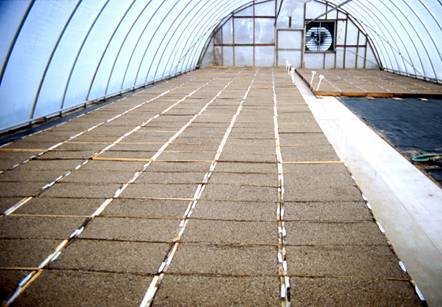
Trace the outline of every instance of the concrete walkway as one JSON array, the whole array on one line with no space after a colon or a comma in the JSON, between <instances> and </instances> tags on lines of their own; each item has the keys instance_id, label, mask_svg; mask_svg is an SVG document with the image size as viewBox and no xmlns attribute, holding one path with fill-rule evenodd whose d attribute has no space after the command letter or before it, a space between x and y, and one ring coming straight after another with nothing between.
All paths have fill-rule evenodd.
<instances>
[{"instance_id":1,"label":"concrete walkway","mask_svg":"<svg viewBox=\"0 0 442 307\"><path fill-rule=\"evenodd\" d=\"M48 306L223 305L339 305L414 306L420 304L407 275L401 270L398 259L378 227L349 172L338 158L313 117L301 95L283 69L203 69L162 83L64 124L8 145L1 150L0 203L4 213L0 220L0 277L3 300L21 306Z\"/></svg>"}]
</instances>

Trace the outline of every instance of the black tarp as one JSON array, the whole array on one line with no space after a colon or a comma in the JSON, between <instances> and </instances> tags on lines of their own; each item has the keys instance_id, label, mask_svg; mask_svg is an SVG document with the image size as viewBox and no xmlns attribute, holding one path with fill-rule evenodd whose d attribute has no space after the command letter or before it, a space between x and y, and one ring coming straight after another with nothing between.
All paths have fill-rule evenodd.
<instances>
[{"instance_id":1,"label":"black tarp","mask_svg":"<svg viewBox=\"0 0 442 307\"><path fill-rule=\"evenodd\" d=\"M354 113L379 133L391 144L399 150L404 156L410 160L413 155L431 153L442 153L442 99L429 99L407 98L396 100L397 99L381 98L372 99L364 98L341 98L342 102ZM434 179L442 183L442 169L440 165L415 163L426 170Z\"/></svg>"}]
</instances>

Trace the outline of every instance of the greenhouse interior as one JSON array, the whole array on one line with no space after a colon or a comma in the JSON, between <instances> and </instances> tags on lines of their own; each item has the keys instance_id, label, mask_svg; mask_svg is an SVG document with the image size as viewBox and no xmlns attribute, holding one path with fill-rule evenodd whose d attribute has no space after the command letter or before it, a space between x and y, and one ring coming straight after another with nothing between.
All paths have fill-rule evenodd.
<instances>
[{"instance_id":1,"label":"greenhouse interior","mask_svg":"<svg viewBox=\"0 0 442 307\"><path fill-rule=\"evenodd\" d=\"M0 104L0 292L3 306L419 306L442 306L442 0L27 0L1 0L0 5Z\"/></svg>"}]
</instances>

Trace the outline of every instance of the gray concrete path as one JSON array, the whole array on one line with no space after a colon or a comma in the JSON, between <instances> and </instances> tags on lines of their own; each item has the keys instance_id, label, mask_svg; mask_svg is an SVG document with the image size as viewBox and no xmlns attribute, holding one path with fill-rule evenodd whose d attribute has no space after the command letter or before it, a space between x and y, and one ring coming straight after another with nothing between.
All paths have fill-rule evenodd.
<instances>
[{"instance_id":1,"label":"gray concrete path","mask_svg":"<svg viewBox=\"0 0 442 307\"><path fill-rule=\"evenodd\" d=\"M314 119L306 103L283 69L202 69L162 83L64 124L8 145L1 150L0 202L3 215L0 219L0 267L1 295L5 302L20 306L34 306L237 305L341 305L411 306L420 304L407 275L401 270L398 259L378 227L349 172L337 156Z\"/></svg>"}]
</instances>

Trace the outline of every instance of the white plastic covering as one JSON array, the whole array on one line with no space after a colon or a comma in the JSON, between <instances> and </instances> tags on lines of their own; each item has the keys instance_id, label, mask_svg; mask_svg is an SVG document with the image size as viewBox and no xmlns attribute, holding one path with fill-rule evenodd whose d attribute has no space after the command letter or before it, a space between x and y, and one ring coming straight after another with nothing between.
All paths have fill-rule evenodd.
<instances>
[{"instance_id":1,"label":"white plastic covering","mask_svg":"<svg viewBox=\"0 0 442 307\"><path fill-rule=\"evenodd\" d=\"M1 0L0 5L0 55L2 59L0 74L0 131L26 124L40 117L50 116L81 105L88 101L100 99L134 89L141 86L194 69L214 29L234 11L253 2L249 0L64 0L57 1L37 0ZM347 0L342 9L349 12L371 38L383 68L399 73L416 76L441 82L442 78L441 42L442 38L442 8L440 0L396 0L392 1L376 0ZM305 0L283 0L295 9ZM244 62L248 63L248 50L241 50ZM343 0L328 1L339 5Z\"/></svg>"},{"instance_id":2,"label":"white plastic covering","mask_svg":"<svg viewBox=\"0 0 442 307\"><path fill-rule=\"evenodd\" d=\"M440 0L393 0L389 1L381 0L352 0L341 7L355 18L371 38L379 56L384 69L394 72L442 82L442 4ZM332 1L337 5L346 1Z\"/></svg>"}]
</instances>

